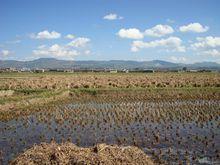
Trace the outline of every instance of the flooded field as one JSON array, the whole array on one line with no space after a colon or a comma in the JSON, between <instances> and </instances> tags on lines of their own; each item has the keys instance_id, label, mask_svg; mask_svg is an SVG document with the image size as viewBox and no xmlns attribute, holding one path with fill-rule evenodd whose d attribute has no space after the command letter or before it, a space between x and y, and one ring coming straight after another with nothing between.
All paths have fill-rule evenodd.
<instances>
[{"instance_id":1,"label":"flooded field","mask_svg":"<svg viewBox=\"0 0 220 165\"><path fill-rule=\"evenodd\" d=\"M149 93L149 91L141 91L137 92L133 91L127 92L117 91L115 92L106 92L102 94L91 93L91 94L76 96L64 103L59 103L52 106L45 106L27 115L14 117L14 119L0 121L0 147L3 158L2 162L5 164L25 149L41 142L50 142L52 139L59 143L66 141L70 141L79 146L85 147L100 143L138 146L154 159L157 163L174 164L186 163L197 164L220 164L219 152L220 146L220 98L219 91L205 95L199 92L195 94L190 93L191 95L179 92L174 92L172 97L172 92L156 93Z\"/></svg>"}]
</instances>

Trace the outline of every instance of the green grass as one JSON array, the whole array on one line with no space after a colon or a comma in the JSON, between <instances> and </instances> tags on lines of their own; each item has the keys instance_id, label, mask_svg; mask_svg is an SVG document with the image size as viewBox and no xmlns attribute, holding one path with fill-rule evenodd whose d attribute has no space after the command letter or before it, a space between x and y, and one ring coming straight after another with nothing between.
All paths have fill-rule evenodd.
<instances>
[{"instance_id":1,"label":"green grass","mask_svg":"<svg viewBox=\"0 0 220 165\"><path fill-rule=\"evenodd\" d=\"M4 104L12 102L18 102L24 100L32 99L37 98L47 98L57 95L61 94L64 90L55 91L51 90L39 89L19 89L17 90L13 90L15 91L13 95L12 96L4 97L0 97L0 104Z\"/></svg>"},{"instance_id":2,"label":"green grass","mask_svg":"<svg viewBox=\"0 0 220 165\"><path fill-rule=\"evenodd\" d=\"M97 95L97 91L99 91L97 89L81 88L81 89L75 90L75 92L80 92L80 93L87 93L92 95ZM74 91L74 90L73 91Z\"/></svg>"},{"instance_id":3,"label":"green grass","mask_svg":"<svg viewBox=\"0 0 220 165\"><path fill-rule=\"evenodd\" d=\"M193 87L189 88L95 88L97 89L91 88L85 88L71 89L51 90L47 89L41 90L43 89L36 90L28 89L16 90L12 96L4 97L0 97L0 106L4 107L4 104L9 105L17 105L13 108L9 108L5 111L0 111L0 118L8 118L4 114L10 113L13 117L14 111L22 112L26 112L23 110L27 110L32 112L38 109L39 106L43 107L47 105L54 105L54 106L65 103L75 100L83 101L87 99L92 99L96 100L108 94L110 99L111 97L115 100L115 94L121 92L124 94L130 94L135 97L135 94L139 95L140 94L146 94L147 98L152 99L174 100L178 99L177 96L179 96L184 99L194 99L196 95L196 99L218 99L220 92L220 88L214 87L215 88L205 87Z\"/></svg>"},{"instance_id":4,"label":"green grass","mask_svg":"<svg viewBox=\"0 0 220 165\"><path fill-rule=\"evenodd\" d=\"M14 90L15 92L15 94L21 94L28 95L35 94L39 94L43 92L48 91L44 89L18 89Z\"/></svg>"}]
</instances>

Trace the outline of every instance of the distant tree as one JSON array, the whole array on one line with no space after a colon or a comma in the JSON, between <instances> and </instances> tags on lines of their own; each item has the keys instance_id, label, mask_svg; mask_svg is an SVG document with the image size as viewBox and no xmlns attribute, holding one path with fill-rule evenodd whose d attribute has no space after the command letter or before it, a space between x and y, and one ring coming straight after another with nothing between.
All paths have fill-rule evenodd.
<instances>
[{"instance_id":1,"label":"distant tree","mask_svg":"<svg viewBox=\"0 0 220 165\"><path fill-rule=\"evenodd\" d=\"M183 69L183 71L187 71L187 67L183 67L182 71Z\"/></svg>"}]
</instances>

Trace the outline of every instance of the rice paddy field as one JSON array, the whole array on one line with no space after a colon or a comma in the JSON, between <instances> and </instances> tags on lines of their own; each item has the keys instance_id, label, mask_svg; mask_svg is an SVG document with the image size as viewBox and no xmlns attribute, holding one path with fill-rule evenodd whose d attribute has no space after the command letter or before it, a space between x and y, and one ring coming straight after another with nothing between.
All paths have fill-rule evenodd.
<instances>
[{"instance_id":1,"label":"rice paddy field","mask_svg":"<svg viewBox=\"0 0 220 165\"><path fill-rule=\"evenodd\" d=\"M7 164L19 154L36 144L43 142L55 141L59 143L67 141L75 144L81 147L89 147L99 143L114 144L122 146L135 146L141 149L154 160L155 164L220 164L220 73L153 73L149 74L139 73L134 74L85 73L44 73L40 74L20 73L12 74L0 73L0 163Z\"/></svg>"}]
</instances>

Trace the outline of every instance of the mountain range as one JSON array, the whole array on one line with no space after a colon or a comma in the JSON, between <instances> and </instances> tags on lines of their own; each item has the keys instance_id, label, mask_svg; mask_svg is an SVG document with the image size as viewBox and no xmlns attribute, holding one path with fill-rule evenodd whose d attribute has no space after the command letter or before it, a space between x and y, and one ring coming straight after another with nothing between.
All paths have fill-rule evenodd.
<instances>
[{"instance_id":1,"label":"mountain range","mask_svg":"<svg viewBox=\"0 0 220 165\"><path fill-rule=\"evenodd\" d=\"M15 68L19 69L26 68L34 69L34 68L55 69L73 69L71 68L78 69L101 69L105 68L118 69L167 69L173 70L171 69L182 69L183 67L187 67L187 69L203 69L216 70L220 70L220 64L213 62L203 62L191 64L175 63L160 60L146 61L127 61L121 60L99 61L76 61L60 60L53 58L42 58L31 61L27 61L5 60L0 60L0 68Z\"/></svg>"}]
</instances>

